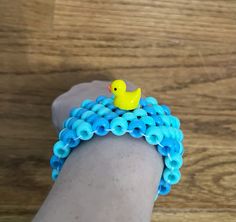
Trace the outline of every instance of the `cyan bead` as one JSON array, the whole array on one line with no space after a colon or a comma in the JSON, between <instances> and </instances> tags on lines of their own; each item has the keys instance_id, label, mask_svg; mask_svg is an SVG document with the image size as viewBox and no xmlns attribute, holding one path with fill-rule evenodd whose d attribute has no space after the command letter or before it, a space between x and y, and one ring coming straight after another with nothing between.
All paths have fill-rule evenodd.
<instances>
[{"instance_id":1,"label":"cyan bead","mask_svg":"<svg viewBox=\"0 0 236 222\"><path fill-rule=\"evenodd\" d=\"M157 128L159 127L154 126L150 126L146 131L145 136L146 141L150 144L153 145L159 144L162 140L163 139L163 135L161 131Z\"/></svg>"},{"instance_id":2,"label":"cyan bead","mask_svg":"<svg viewBox=\"0 0 236 222\"><path fill-rule=\"evenodd\" d=\"M133 115L135 114L131 112L127 112L123 114L122 117L123 118L127 120L127 121L131 121L135 119L136 119L136 115Z\"/></svg>"},{"instance_id":3,"label":"cyan bead","mask_svg":"<svg viewBox=\"0 0 236 222\"><path fill-rule=\"evenodd\" d=\"M111 112L111 110L105 107L101 108L98 112L97 111L98 115L103 116Z\"/></svg>"},{"instance_id":4,"label":"cyan bead","mask_svg":"<svg viewBox=\"0 0 236 222\"><path fill-rule=\"evenodd\" d=\"M88 140L92 138L93 136L93 132L91 124L88 123L88 122L84 122L82 123L77 127L76 132L77 136L81 138L81 140Z\"/></svg>"},{"instance_id":5,"label":"cyan bead","mask_svg":"<svg viewBox=\"0 0 236 222\"><path fill-rule=\"evenodd\" d=\"M91 110L91 111L96 112L101 109L104 108L104 105L100 104L97 104L93 106Z\"/></svg>"},{"instance_id":6,"label":"cyan bead","mask_svg":"<svg viewBox=\"0 0 236 222\"><path fill-rule=\"evenodd\" d=\"M96 99L96 102L99 103L103 101L103 100L107 98L106 96L100 95L102 96L98 96Z\"/></svg>"},{"instance_id":7,"label":"cyan bead","mask_svg":"<svg viewBox=\"0 0 236 222\"><path fill-rule=\"evenodd\" d=\"M76 118L80 118L83 113L89 110L83 108L79 110L75 115Z\"/></svg>"},{"instance_id":8,"label":"cyan bead","mask_svg":"<svg viewBox=\"0 0 236 222\"><path fill-rule=\"evenodd\" d=\"M129 132L132 137L139 138L143 136L146 130L146 126L141 120L135 119L131 121L128 127L128 130L131 132Z\"/></svg>"},{"instance_id":9,"label":"cyan bead","mask_svg":"<svg viewBox=\"0 0 236 222\"><path fill-rule=\"evenodd\" d=\"M57 178L59 174L59 170L55 169L54 170L53 168L51 177L54 182Z\"/></svg>"},{"instance_id":10,"label":"cyan bead","mask_svg":"<svg viewBox=\"0 0 236 222\"><path fill-rule=\"evenodd\" d=\"M162 143L157 146L157 148L159 153L163 156L167 156L169 153L172 157L172 155L179 153L180 149L179 143L175 140L171 138L165 138L160 142Z\"/></svg>"},{"instance_id":11,"label":"cyan bead","mask_svg":"<svg viewBox=\"0 0 236 222\"><path fill-rule=\"evenodd\" d=\"M60 158L65 158L69 155L70 151L70 149L68 145L63 143L62 141L59 141L55 143L53 147L53 151L54 155L55 155Z\"/></svg>"},{"instance_id":12,"label":"cyan bead","mask_svg":"<svg viewBox=\"0 0 236 222\"><path fill-rule=\"evenodd\" d=\"M63 141L64 144L68 144L69 146L73 148L79 145L80 141L81 140L77 139L76 133L72 130L67 129L63 129L59 135L59 139L62 141Z\"/></svg>"},{"instance_id":13,"label":"cyan bead","mask_svg":"<svg viewBox=\"0 0 236 222\"><path fill-rule=\"evenodd\" d=\"M180 128L180 121L177 117L173 116L170 116L170 121L172 126L176 128Z\"/></svg>"},{"instance_id":14,"label":"cyan bead","mask_svg":"<svg viewBox=\"0 0 236 222\"><path fill-rule=\"evenodd\" d=\"M117 108L114 112L118 114L119 116L124 114L124 113L127 111L123 110Z\"/></svg>"},{"instance_id":15,"label":"cyan bead","mask_svg":"<svg viewBox=\"0 0 236 222\"><path fill-rule=\"evenodd\" d=\"M89 117L94 114L94 112L89 110L85 112L81 115L81 119L84 120L85 120Z\"/></svg>"},{"instance_id":16,"label":"cyan bead","mask_svg":"<svg viewBox=\"0 0 236 222\"><path fill-rule=\"evenodd\" d=\"M94 101L92 101L86 105L85 108L89 110L90 109L95 105L98 104Z\"/></svg>"},{"instance_id":17,"label":"cyan bead","mask_svg":"<svg viewBox=\"0 0 236 222\"><path fill-rule=\"evenodd\" d=\"M164 124L164 125L169 127L171 124L169 116L164 115L160 115L161 118Z\"/></svg>"},{"instance_id":18,"label":"cyan bead","mask_svg":"<svg viewBox=\"0 0 236 222\"><path fill-rule=\"evenodd\" d=\"M112 120L110 124L110 128L113 134L119 136L120 136L124 135L127 131L128 127L128 123L127 122L124 118L120 117L116 117L116 118Z\"/></svg>"},{"instance_id":19,"label":"cyan bead","mask_svg":"<svg viewBox=\"0 0 236 222\"><path fill-rule=\"evenodd\" d=\"M149 116L143 116L143 118L142 116L140 120L145 124L149 126L155 126L155 122L153 118Z\"/></svg>"},{"instance_id":20,"label":"cyan bead","mask_svg":"<svg viewBox=\"0 0 236 222\"><path fill-rule=\"evenodd\" d=\"M114 110L117 108L112 104L110 104L106 107L113 111Z\"/></svg>"},{"instance_id":21,"label":"cyan bead","mask_svg":"<svg viewBox=\"0 0 236 222\"><path fill-rule=\"evenodd\" d=\"M141 98L140 101L140 105L143 107L148 105L145 98Z\"/></svg>"},{"instance_id":22,"label":"cyan bead","mask_svg":"<svg viewBox=\"0 0 236 222\"><path fill-rule=\"evenodd\" d=\"M72 129L75 130L80 124L84 122L84 120L78 119L72 124Z\"/></svg>"},{"instance_id":23,"label":"cyan bead","mask_svg":"<svg viewBox=\"0 0 236 222\"><path fill-rule=\"evenodd\" d=\"M99 136L106 136L104 135L108 134L109 130L108 132L109 128L109 123L107 119L103 118L99 118L93 123L92 128L94 132L95 130L95 134Z\"/></svg>"},{"instance_id":24,"label":"cyan bead","mask_svg":"<svg viewBox=\"0 0 236 222\"><path fill-rule=\"evenodd\" d=\"M154 97L146 97L146 100L147 104L155 105L159 103L158 102Z\"/></svg>"},{"instance_id":25,"label":"cyan bead","mask_svg":"<svg viewBox=\"0 0 236 222\"><path fill-rule=\"evenodd\" d=\"M97 119L101 117L97 114L95 112L93 115L89 116L86 120L86 122L90 123L91 124Z\"/></svg>"},{"instance_id":26,"label":"cyan bead","mask_svg":"<svg viewBox=\"0 0 236 222\"><path fill-rule=\"evenodd\" d=\"M140 118L147 115L147 112L143 109L139 108L137 109L136 109L133 111L134 115L138 118Z\"/></svg>"},{"instance_id":27,"label":"cyan bead","mask_svg":"<svg viewBox=\"0 0 236 222\"><path fill-rule=\"evenodd\" d=\"M161 106L163 109L166 115L170 115L171 113L171 112L170 108L166 105L161 105Z\"/></svg>"},{"instance_id":28,"label":"cyan bead","mask_svg":"<svg viewBox=\"0 0 236 222\"><path fill-rule=\"evenodd\" d=\"M165 164L167 167L168 168L171 170L175 170L181 168L182 164L183 164L183 160L181 156L182 155L178 155L176 154L174 155L165 157Z\"/></svg>"},{"instance_id":29,"label":"cyan bead","mask_svg":"<svg viewBox=\"0 0 236 222\"><path fill-rule=\"evenodd\" d=\"M171 170L167 168L166 168L163 173L163 177L165 181L171 185L176 184L180 181L181 177L181 174L179 170Z\"/></svg>"},{"instance_id":30,"label":"cyan bead","mask_svg":"<svg viewBox=\"0 0 236 222\"><path fill-rule=\"evenodd\" d=\"M103 104L105 106L109 105L113 103L113 100L111 98L107 98L105 99L100 103Z\"/></svg>"},{"instance_id":31,"label":"cyan bead","mask_svg":"<svg viewBox=\"0 0 236 222\"><path fill-rule=\"evenodd\" d=\"M164 123L162 119L159 115L152 115L152 117L154 120L157 126L162 126Z\"/></svg>"},{"instance_id":32,"label":"cyan bead","mask_svg":"<svg viewBox=\"0 0 236 222\"><path fill-rule=\"evenodd\" d=\"M64 163L65 159L58 158L57 156L53 155L52 156L50 159L50 165L52 169L61 169L61 168Z\"/></svg>"},{"instance_id":33,"label":"cyan bead","mask_svg":"<svg viewBox=\"0 0 236 222\"><path fill-rule=\"evenodd\" d=\"M64 121L64 128L68 128L71 129L73 124L77 119L78 118L72 117L69 118Z\"/></svg>"},{"instance_id":34,"label":"cyan bead","mask_svg":"<svg viewBox=\"0 0 236 222\"><path fill-rule=\"evenodd\" d=\"M84 108L91 102L93 101L89 99L87 99L85 100L81 103L81 107Z\"/></svg>"},{"instance_id":35,"label":"cyan bead","mask_svg":"<svg viewBox=\"0 0 236 222\"><path fill-rule=\"evenodd\" d=\"M80 108L77 107L75 107L71 109L70 113L70 117L72 117L76 116L76 114L83 108L78 107Z\"/></svg>"},{"instance_id":36,"label":"cyan bead","mask_svg":"<svg viewBox=\"0 0 236 222\"><path fill-rule=\"evenodd\" d=\"M165 113L163 109L160 105L153 105L154 110L155 108L156 113L158 113L160 115L165 115Z\"/></svg>"},{"instance_id":37,"label":"cyan bead","mask_svg":"<svg viewBox=\"0 0 236 222\"><path fill-rule=\"evenodd\" d=\"M168 183L164 181L166 180L162 179L161 179L158 189L159 196L160 195L165 195L169 194L169 193L171 189L171 185Z\"/></svg>"}]
</instances>

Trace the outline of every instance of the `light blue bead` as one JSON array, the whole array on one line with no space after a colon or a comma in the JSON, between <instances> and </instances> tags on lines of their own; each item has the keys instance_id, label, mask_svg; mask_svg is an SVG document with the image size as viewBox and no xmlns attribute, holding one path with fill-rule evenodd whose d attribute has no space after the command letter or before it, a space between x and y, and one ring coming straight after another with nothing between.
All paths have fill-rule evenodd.
<instances>
[{"instance_id":1,"label":"light blue bead","mask_svg":"<svg viewBox=\"0 0 236 222\"><path fill-rule=\"evenodd\" d=\"M113 99L109 98L104 99L101 103L102 104L105 106L106 106L113 103Z\"/></svg>"},{"instance_id":2,"label":"light blue bead","mask_svg":"<svg viewBox=\"0 0 236 222\"><path fill-rule=\"evenodd\" d=\"M171 189L171 185L168 183L164 181L166 180L162 179L161 179L158 189L159 196L160 195L165 195L169 194L169 193Z\"/></svg>"},{"instance_id":3,"label":"light blue bead","mask_svg":"<svg viewBox=\"0 0 236 222\"><path fill-rule=\"evenodd\" d=\"M126 114L125 112L122 116L122 118L126 119L127 121L131 121L135 119L136 119L136 115L135 114L131 112L127 112Z\"/></svg>"},{"instance_id":4,"label":"light blue bead","mask_svg":"<svg viewBox=\"0 0 236 222\"><path fill-rule=\"evenodd\" d=\"M181 178L181 174L179 170L172 170L172 171L167 168L166 168L163 173L163 177L166 182L172 185L175 184L177 184L179 182Z\"/></svg>"},{"instance_id":5,"label":"light blue bead","mask_svg":"<svg viewBox=\"0 0 236 222\"><path fill-rule=\"evenodd\" d=\"M108 120L108 121L113 119L117 117L118 117L118 113L117 115L115 112L111 112L107 114L103 117Z\"/></svg>"},{"instance_id":6,"label":"light blue bead","mask_svg":"<svg viewBox=\"0 0 236 222\"><path fill-rule=\"evenodd\" d=\"M175 140L171 138L164 138L161 142L161 144L157 146L158 152L163 156L167 156L168 154L172 156L172 155L177 154L180 152L180 148L179 143Z\"/></svg>"},{"instance_id":7,"label":"light blue bead","mask_svg":"<svg viewBox=\"0 0 236 222\"><path fill-rule=\"evenodd\" d=\"M170 108L166 105L161 105L161 106L163 109L166 115L170 115L171 113L171 112Z\"/></svg>"},{"instance_id":8,"label":"light blue bead","mask_svg":"<svg viewBox=\"0 0 236 222\"><path fill-rule=\"evenodd\" d=\"M146 100L147 104L151 104L154 105L158 104L158 101L153 97L146 97Z\"/></svg>"},{"instance_id":9,"label":"light blue bead","mask_svg":"<svg viewBox=\"0 0 236 222\"><path fill-rule=\"evenodd\" d=\"M112 104L111 104L106 107L113 111L114 110L117 108Z\"/></svg>"},{"instance_id":10,"label":"light blue bead","mask_svg":"<svg viewBox=\"0 0 236 222\"><path fill-rule=\"evenodd\" d=\"M142 116L140 120L143 122L145 122L143 123L149 126L155 126L155 122L153 118L149 116L143 116L143 118Z\"/></svg>"},{"instance_id":11,"label":"light blue bead","mask_svg":"<svg viewBox=\"0 0 236 222\"><path fill-rule=\"evenodd\" d=\"M139 108L137 109L136 109L133 111L134 115L138 118L140 118L147 115L147 112L143 109Z\"/></svg>"},{"instance_id":12,"label":"light blue bead","mask_svg":"<svg viewBox=\"0 0 236 222\"><path fill-rule=\"evenodd\" d=\"M160 105L153 105L154 110L155 108L156 113L158 113L160 115L165 115L165 113L163 109Z\"/></svg>"},{"instance_id":13,"label":"light blue bead","mask_svg":"<svg viewBox=\"0 0 236 222\"><path fill-rule=\"evenodd\" d=\"M98 96L96 99L96 102L99 103L103 101L103 100L107 98L106 96L100 95L102 96Z\"/></svg>"},{"instance_id":14,"label":"light blue bead","mask_svg":"<svg viewBox=\"0 0 236 222\"><path fill-rule=\"evenodd\" d=\"M81 140L88 140L92 138L93 137L93 133L91 124L88 123L88 122L84 122L82 123L77 127L76 132L77 136L81 138Z\"/></svg>"},{"instance_id":15,"label":"light blue bead","mask_svg":"<svg viewBox=\"0 0 236 222\"><path fill-rule=\"evenodd\" d=\"M93 101L89 99L87 99L85 100L81 103L81 107L84 108L91 102Z\"/></svg>"},{"instance_id":16,"label":"light blue bead","mask_svg":"<svg viewBox=\"0 0 236 222\"><path fill-rule=\"evenodd\" d=\"M72 129L75 130L80 124L84 122L83 120L79 119L77 119L72 125Z\"/></svg>"},{"instance_id":17,"label":"light blue bead","mask_svg":"<svg viewBox=\"0 0 236 222\"><path fill-rule=\"evenodd\" d=\"M150 126L146 131L145 136L146 141L150 144L153 145L155 145L161 142L163 138L163 134L162 133L158 128L159 127L154 126Z\"/></svg>"},{"instance_id":18,"label":"light blue bead","mask_svg":"<svg viewBox=\"0 0 236 222\"><path fill-rule=\"evenodd\" d=\"M105 107L101 108L98 112L97 111L98 115L103 116L111 112L111 110Z\"/></svg>"},{"instance_id":19,"label":"light blue bead","mask_svg":"<svg viewBox=\"0 0 236 222\"><path fill-rule=\"evenodd\" d=\"M55 155L60 158L65 158L69 155L70 151L70 149L68 145L69 144L65 144L61 141L59 141L55 143L53 147L53 151L54 155Z\"/></svg>"},{"instance_id":20,"label":"light blue bead","mask_svg":"<svg viewBox=\"0 0 236 222\"><path fill-rule=\"evenodd\" d=\"M96 104L96 105L92 107L91 111L96 112L101 109L104 108L104 105L100 104Z\"/></svg>"},{"instance_id":21,"label":"light blue bead","mask_svg":"<svg viewBox=\"0 0 236 222\"><path fill-rule=\"evenodd\" d=\"M111 130L114 135L121 136L125 134L128 128L128 124L126 120L124 118L120 117L117 117L111 121L110 126Z\"/></svg>"},{"instance_id":22,"label":"light blue bead","mask_svg":"<svg viewBox=\"0 0 236 222\"><path fill-rule=\"evenodd\" d=\"M59 174L59 170L55 169L54 170L53 168L51 177L54 182L57 178Z\"/></svg>"},{"instance_id":23,"label":"light blue bead","mask_svg":"<svg viewBox=\"0 0 236 222\"><path fill-rule=\"evenodd\" d=\"M59 169L59 171L64 163L65 159L59 158L57 156L53 155L52 156L50 159L50 165L52 169Z\"/></svg>"},{"instance_id":24,"label":"light blue bead","mask_svg":"<svg viewBox=\"0 0 236 222\"><path fill-rule=\"evenodd\" d=\"M141 120L136 119L132 120L128 127L128 130L132 132L129 132L132 137L139 138L143 136L146 130L146 126Z\"/></svg>"},{"instance_id":25,"label":"light blue bead","mask_svg":"<svg viewBox=\"0 0 236 222\"><path fill-rule=\"evenodd\" d=\"M183 155L184 153L184 147L182 143L183 142L179 142L179 145L180 149L178 153L178 154Z\"/></svg>"},{"instance_id":26,"label":"light blue bead","mask_svg":"<svg viewBox=\"0 0 236 222\"><path fill-rule=\"evenodd\" d=\"M89 117L94 114L94 112L89 110L85 112L81 115L81 119L84 120L85 120Z\"/></svg>"},{"instance_id":27,"label":"light blue bead","mask_svg":"<svg viewBox=\"0 0 236 222\"><path fill-rule=\"evenodd\" d=\"M107 119L103 118L99 118L93 123L92 128L94 132L95 130L95 134L99 136L104 136L109 133L109 123Z\"/></svg>"},{"instance_id":28,"label":"light blue bead","mask_svg":"<svg viewBox=\"0 0 236 222\"><path fill-rule=\"evenodd\" d=\"M167 167L168 168L171 170L175 170L181 168L182 164L183 164L183 160L181 156L182 155L178 155L176 154L171 156L165 157L165 164Z\"/></svg>"},{"instance_id":29,"label":"light blue bead","mask_svg":"<svg viewBox=\"0 0 236 222\"><path fill-rule=\"evenodd\" d=\"M155 109L151 106L146 106L142 108L149 114L147 115L155 115L156 113Z\"/></svg>"}]
</instances>

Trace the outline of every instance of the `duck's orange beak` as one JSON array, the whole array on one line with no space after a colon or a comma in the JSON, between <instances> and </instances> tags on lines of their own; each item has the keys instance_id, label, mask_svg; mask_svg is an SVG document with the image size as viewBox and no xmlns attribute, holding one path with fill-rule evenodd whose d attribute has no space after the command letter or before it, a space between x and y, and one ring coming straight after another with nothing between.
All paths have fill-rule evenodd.
<instances>
[{"instance_id":1,"label":"duck's orange beak","mask_svg":"<svg viewBox=\"0 0 236 222\"><path fill-rule=\"evenodd\" d=\"M107 88L110 93L111 93L111 85L107 85L109 86Z\"/></svg>"}]
</instances>

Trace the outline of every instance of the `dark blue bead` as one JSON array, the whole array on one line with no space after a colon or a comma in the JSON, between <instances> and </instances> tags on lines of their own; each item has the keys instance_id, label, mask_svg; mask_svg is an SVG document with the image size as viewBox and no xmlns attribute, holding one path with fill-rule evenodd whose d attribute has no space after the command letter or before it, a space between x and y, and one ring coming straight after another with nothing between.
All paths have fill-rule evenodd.
<instances>
[{"instance_id":1,"label":"dark blue bead","mask_svg":"<svg viewBox=\"0 0 236 222\"><path fill-rule=\"evenodd\" d=\"M59 171L64 163L65 159L64 158L60 158L54 155L53 155L50 160L50 165L52 169L59 169Z\"/></svg>"},{"instance_id":2,"label":"dark blue bead","mask_svg":"<svg viewBox=\"0 0 236 222\"><path fill-rule=\"evenodd\" d=\"M143 121L136 119L134 119L134 121L133 119L129 125L128 129L130 132L131 130L130 135L136 138L138 138L142 137L146 130L146 126L143 122Z\"/></svg>"},{"instance_id":3,"label":"dark blue bead","mask_svg":"<svg viewBox=\"0 0 236 222\"><path fill-rule=\"evenodd\" d=\"M112 104L111 104L106 108L108 108L112 110L114 110L116 107Z\"/></svg>"},{"instance_id":4,"label":"dark blue bead","mask_svg":"<svg viewBox=\"0 0 236 222\"><path fill-rule=\"evenodd\" d=\"M163 109L166 115L170 115L171 113L171 111L169 107L165 105L161 105L161 106Z\"/></svg>"},{"instance_id":5,"label":"dark blue bead","mask_svg":"<svg viewBox=\"0 0 236 222\"><path fill-rule=\"evenodd\" d=\"M62 143L69 144L70 147L73 148L79 145L80 141L79 139L76 139L77 137L76 133L72 130L67 129L63 129L63 131L61 131L59 138L62 141L64 142Z\"/></svg>"},{"instance_id":6,"label":"dark blue bead","mask_svg":"<svg viewBox=\"0 0 236 222\"><path fill-rule=\"evenodd\" d=\"M155 121L156 125L160 126L164 124L164 123L161 117L157 115L152 115L152 116Z\"/></svg>"},{"instance_id":7,"label":"dark blue bead","mask_svg":"<svg viewBox=\"0 0 236 222\"><path fill-rule=\"evenodd\" d=\"M143 109L150 115L155 115L156 113L155 109L151 106L145 106Z\"/></svg>"},{"instance_id":8,"label":"dark blue bead","mask_svg":"<svg viewBox=\"0 0 236 222\"><path fill-rule=\"evenodd\" d=\"M119 115L117 113L111 112L109 113L103 117L108 120L108 121L113 119L117 117Z\"/></svg>"},{"instance_id":9,"label":"dark blue bead","mask_svg":"<svg viewBox=\"0 0 236 222\"><path fill-rule=\"evenodd\" d=\"M179 153L180 152L180 148L179 143L175 140L171 138L165 138L161 141L160 145L157 146L158 152L162 154L163 156L167 156L168 154L172 155L176 153Z\"/></svg>"},{"instance_id":10,"label":"dark blue bead","mask_svg":"<svg viewBox=\"0 0 236 222\"><path fill-rule=\"evenodd\" d=\"M169 183L165 182L166 181L162 178L159 185L158 189L158 193L161 195L166 195L170 192L171 188L171 185Z\"/></svg>"},{"instance_id":11,"label":"dark blue bead","mask_svg":"<svg viewBox=\"0 0 236 222\"><path fill-rule=\"evenodd\" d=\"M98 96L96 100L97 103L101 102L103 99L108 98L106 96L100 95L102 96Z\"/></svg>"}]
</instances>

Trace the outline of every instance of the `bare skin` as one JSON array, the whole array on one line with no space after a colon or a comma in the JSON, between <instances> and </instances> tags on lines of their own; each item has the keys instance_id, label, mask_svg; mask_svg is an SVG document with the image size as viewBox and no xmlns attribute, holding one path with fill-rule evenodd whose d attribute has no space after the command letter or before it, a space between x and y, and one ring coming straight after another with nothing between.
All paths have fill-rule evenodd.
<instances>
[{"instance_id":1,"label":"bare skin","mask_svg":"<svg viewBox=\"0 0 236 222\"><path fill-rule=\"evenodd\" d=\"M118 221L127 222L150 222L151 216L156 191L163 169L163 162L162 158L155 149L155 147L147 144L143 139L135 139L128 135L118 137L111 134L102 137L94 137L92 140L81 143L79 148L72 152L66 161L58 178L37 214L33 220L35 222L66 222L94 222L114 222ZM110 95L105 87L109 84L106 82L95 81L90 83L79 84L55 100L52 106L53 120L55 127L59 130L61 129L63 120L68 116L69 111L72 107L77 106L85 99L94 99L99 95ZM134 88L129 85L129 89Z\"/></svg>"}]
</instances>

